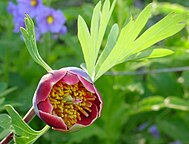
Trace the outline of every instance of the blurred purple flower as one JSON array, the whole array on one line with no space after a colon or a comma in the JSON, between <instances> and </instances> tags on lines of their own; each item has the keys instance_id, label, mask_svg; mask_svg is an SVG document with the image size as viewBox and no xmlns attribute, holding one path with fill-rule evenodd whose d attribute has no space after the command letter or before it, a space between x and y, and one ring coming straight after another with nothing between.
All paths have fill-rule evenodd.
<instances>
[{"instance_id":1,"label":"blurred purple flower","mask_svg":"<svg viewBox=\"0 0 189 144\"><path fill-rule=\"evenodd\" d=\"M182 144L179 140L175 140L177 141L174 141L168 144Z\"/></svg>"},{"instance_id":2,"label":"blurred purple flower","mask_svg":"<svg viewBox=\"0 0 189 144\"><path fill-rule=\"evenodd\" d=\"M13 2L9 2L8 4L7 11L10 13L15 15L17 12L17 7Z\"/></svg>"},{"instance_id":3,"label":"blurred purple flower","mask_svg":"<svg viewBox=\"0 0 189 144\"><path fill-rule=\"evenodd\" d=\"M156 125L152 125L152 126L148 128L148 132L152 134L153 137L158 138L160 137L160 134Z\"/></svg>"},{"instance_id":4,"label":"blurred purple flower","mask_svg":"<svg viewBox=\"0 0 189 144\"><path fill-rule=\"evenodd\" d=\"M65 34L67 30L64 24L65 22L65 18L63 14L60 10L55 10L51 8L46 7L42 9L41 10L41 14L40 14L36 17L36 21L38 25L39 30L40 28L41 33L51 32L54 33L58 33Z\"/></svg>"},{"instance_id":5,"label":"blurred purple flower","mask_svg":"<svg viewBox=\"0 0 189 144\"><path fill-rule=\"evenodd\" d=\"M146 122L144 123L140 125L139 125L137 129L140 131L144 130L148 125L148 123Z\"/></svg>"},{"instance_id":6,"label":"blurred purple flower","mask_svg":"<svg viewBox=\"0 0 189 144\"><path fill-rule=\"evenodd\" d=\"M41 33L38 27L35 27L36 39L36 41L39 41L41 36Z\"/></svg>"},{"instance_id":7,"label":"blurred purple flower","mask_svg":"<svg viewBox=\"0 0 189 144\"><path fill-rule=\"evenodd\" d=\"M17 3L19 4L14 4L13 2L9 2L8 4L7 11L11 14L13 15L14 28L14 32L20 32L20 27L25 27L24 19L25 15L25 13L29 14L37 23L36 30L36 40L39 41L42 34L47 33L45 32L50 32L54 34L64 34L67 32L67 28L64 24L66 20L63 14L60 10L55 10L51 8L47 7L46 7L42 4L42 0L17 0Z\"/></svg>"},{"instance_id":8,"label":"blurred purple flower","mask_svg":"<svg viewBox=\"0 0 189 144\"><path fill-rule=\"evenodd\" d=\"M17 0L18 4L19 12L20 14L24 14L26 13L32 17L32 18L38 15L41 10L43 9L44 5L43 5L41 0Z\"/></svg>"},{"instance_id":9,"label":"blurred purple flower","mask_svg":"<svg viewBox=\"0 0 189 144\"><path fill-rule=\"evenodd\" d=\"M20 27L24 27L24 14L20 14L18 10L19 9L17 4L16 6L14 3L10 2L8 4L7 11L11 14L12 14L14 18L13 17L14 25L14 32L19 32L20 31Z\"/></svg>"}]
</instances>

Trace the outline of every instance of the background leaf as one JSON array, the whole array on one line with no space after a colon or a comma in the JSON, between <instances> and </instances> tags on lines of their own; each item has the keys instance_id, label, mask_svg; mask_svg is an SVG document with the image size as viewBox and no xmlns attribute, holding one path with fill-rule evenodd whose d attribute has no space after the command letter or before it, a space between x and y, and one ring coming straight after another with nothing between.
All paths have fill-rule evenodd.
<instances>
[{"instance_id":1,"label":"background leaf","mask_svg":"<svg viewBox=\"0 0 189 144\"><path fill-rule=\"evenodd\" d=\"M169 136L175 139L181 140L183 144L187 144L189 139L187 134L188 132L188 128L189 128L187 124L181 119L173 117L172 119L172 117L165 120L162 120L157 123L160 128L160 130L161 130Z\"/></svg>"},{"instance_id":2,"label":"background leaf","mask_svg":"<svg viewBox=\"0 0 189 144\"><path fill-rule=\"evenodd\" d=\"M164 98L160 96L154 96L152 97L151 97L144 99L137 104L132 108L130 112L132 113L130 114L135 114L140 112L153 111L157 111L163 108L167 108L179 110L185 111L189 111L189 106L188 101L185 101L179 98L175 97L170 97Z\"/></svg>"},{"instance_id":3,"label":"background leaf","mask_svg":"<svg viewBox=\"0 0 189 144\"><path fill-rule=\"evenodd\" d=\"M11 121L12 121L11 117L9 115L5 114L0 114L0 127L4 129L10 130Z\"/></svg>"}]
</instances>

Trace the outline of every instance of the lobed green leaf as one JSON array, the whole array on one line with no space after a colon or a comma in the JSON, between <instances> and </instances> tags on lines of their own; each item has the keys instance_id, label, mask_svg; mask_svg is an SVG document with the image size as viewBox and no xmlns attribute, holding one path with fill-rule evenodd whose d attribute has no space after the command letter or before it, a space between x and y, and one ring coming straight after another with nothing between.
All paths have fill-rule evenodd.
<instances>
[{"instance_id":1,"label":"lobed green leaf","mask_svg":"<svg viewBox=\"0 0 189 144\"><path fill-rule=\"evenodd\" d=\"M95 7L93 11L93 14L91 23L90 32L85 21L84 20L80 15L78 18L78 37L81 45L84 58L86 64L86 68L89 75L92 79L94 79L95 71L95 66L97 59L100 47L101 47L102 42L106 29L108 23L111 15L115 6L116 0L114 0L110 8L110 2L109 0L105 0L105 1L102 7L102 12L101 9L101 2L98 3Z\"/></svg>"},{"instance_id":2,"label":"lobed green leaf","mask_svg":"<svg viewBox=\"0 0 189 144\"><path fill-rule=\"evenodd\" d=\"M14 134L15 139L14 139L17 144L23 144L23 143L27 144L31 144L35 142L44 132L44 130L38 131L33 130L21 117L11 105L6 105L5 107L12 120L11 126L12 125L13 127L13 131L15 135Z\"/></svg>"},{"instance_id":3,"label":"lobed green leaf","mask_svg":"<svg viewBox=\"0 0 189 144\"><path fill-rule=\"evenodd\" d=\"M108 70L115 65L120 63L121 60L125 57L126 53L126 49L128 48L138 35L144 26L147 22L151 15L152 7L152 5L150 4L144 9L135 21L131 18L129 22L121 31L119 37L115 46L107 58L101 66L95 77L95 81L96 80Z\"/></svg>"},{"instance_id":4,"label":"lobed green leaf","mask_svg":"<svg viewBox=\"0 0 189 144\"><path fill-rule=\"evenodd\" d=\"M168 49L162 48L157 48L153 49L153 48L151 49L147 49L133 55L132 55L125 60L126 61L130 61L139 60L148 59L162 57L170 55L174 53L174 51Z\"/></svg>"},{"instance_id":5,"label":"lobed green leaf","mask_svg":"<svg viewBox=\"0 0 189 144\"><path fill-rule=\"evenodd\" d=\"M26 14L25 23L26 28L25 29L21 27L20 30L22 34L24 40L27 48L30 54L34 61L40 65L45 69L48 71L52 71L52 70L44 61L41 57L38 51L36 42L35 29L34 24L32 20L29 16L29 15Z\"/></svg>"},{"instance_id":6,"label":"lobed green leaf","mask_svg":"<svg viewBox=\"0 0 189 144\"><path fill-rule=\"evenodd\" d=\"M98 72L99 69L102 64L108 56L114 47L116 43L119 33L119 28L117 24L114 24L111 29L110 31L106 45L104 49L101 53L96 64L95 71L96 72Z\"/></svg>"},{"instance_id":7,"label":"lobed green leaf","mask_svg":"<svg viewBox=\"0 0 189 144\"><path fill-rule=\"evenodd\" d=\"M132 51L128 54L132 53L136 53L149 47L161 40L162 40L168 37L173 35L182 29L185 25L184 21L185 17L186 16L178 14L172 13L171 13L157 23L151 27L146 31L131 45L130 50L132 47Z\"/></svg>"},{"instance_id":8,"label":"lobed green leaf","mask_svg":"<svg viewBox=\"0 0 189 144\"><path fill-rule=\"evenodd\" d=\"M116 44L108 56L103 62L100 67L98 67L94 80L96 80L107 71L112 67L116 65L126 61L132 57L133 56L135 56L135 59L140 58L141 54L144 56L146 52L146 57L149 58L153 58L163 56L165 56L172 53L171 51L162 49L156 50L151 52L149 51L141 52L143 51L151 46L156 43L168 37L173 35L183 29L185 25L184 21L185 17L184 15L177 14L171 13L165 17L157 23L151 27L138 37L138 36L150 17L152 12L152 6L150 3L141 13L135 21L132 18L130 21L121 31L118 39Z\"/></svg>"},{"instance_id":9,"label":"lobed green leaf","mask_svg":"<svg viewBox=\"0 0 189 144\"><path fill-rule=\"evenodd\" d=\"M91 77L92 75L92 62L90 58L93 57L90 55L94 55L94 54L90 52L90 47L91 39L89 31L86 23L82 17L80 15L78 18L78 36L82 49L82 53L83 51L84 58L86 65L87 71L88 69L88 73Z\"/></svg>"}]
</instances>

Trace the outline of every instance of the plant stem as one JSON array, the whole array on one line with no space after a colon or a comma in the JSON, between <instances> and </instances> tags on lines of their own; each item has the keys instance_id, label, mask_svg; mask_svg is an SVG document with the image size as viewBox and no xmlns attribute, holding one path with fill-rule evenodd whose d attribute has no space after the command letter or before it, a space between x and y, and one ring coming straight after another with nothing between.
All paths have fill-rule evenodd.
<instances>
[{"instance_id":1,"label":"plant stem","mask_svg":"<svg viewBox=\"0 0 189 144\"><path fill-rule=\"evenodd\" d=\"M35 116L34 107L32 106L23 118L23 120L27 123L29 123L34 117ZM12 132L8 134L0 143L1 144L7 144L11 141L13 137L13 133Z\"/></svg>"}]
</instances>

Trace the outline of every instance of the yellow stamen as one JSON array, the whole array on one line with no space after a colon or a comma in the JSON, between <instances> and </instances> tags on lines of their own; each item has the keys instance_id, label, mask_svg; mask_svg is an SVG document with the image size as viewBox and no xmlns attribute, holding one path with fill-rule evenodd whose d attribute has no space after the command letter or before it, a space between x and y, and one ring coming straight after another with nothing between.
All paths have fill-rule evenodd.
<instances>
[{"instance_id":1,"label":"yellow stamen","mask_svg":"<svg viewBox=\"0 0 189 144\"><path fill-rule=\"evenodd\" d=\"M49 100L53 107L53 111L52 114L56 115L62 118L68 127L68 128L72 126L77 123L77 122L82 120L81 118L81 114L82 115L86 117L89 117L90 114L88 113L92 112L91 107L93 102L91 101L95 101L96 97L97 96L87 90L80 81L79 83L73 85L69 85L64 83L60 80L59 82L54 85L49 95Z\"/></svg>"},{"instance_id":2,"label":"yellow stamen","mask_svg":"<svg viewBox=\"0 0 189 144\"><path fill-rule=\"evenodd\" d=\"M47 17L47 22L48 24L52 24L54 21L54 17L50 15L50 16Z\"/></svg>"}]
</instances>

